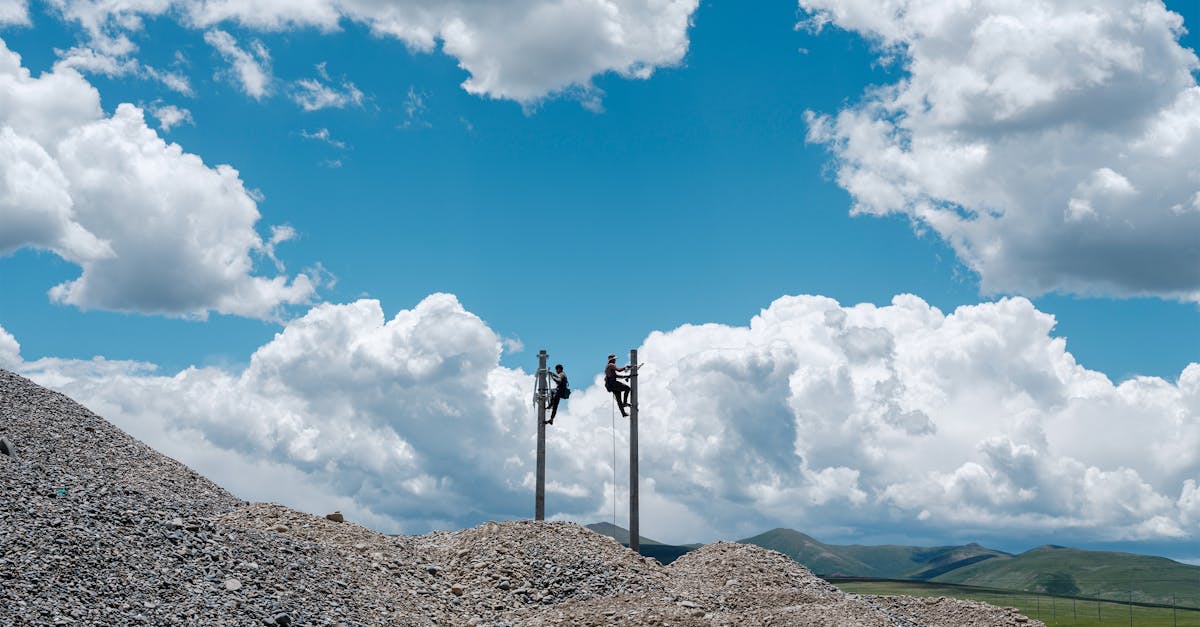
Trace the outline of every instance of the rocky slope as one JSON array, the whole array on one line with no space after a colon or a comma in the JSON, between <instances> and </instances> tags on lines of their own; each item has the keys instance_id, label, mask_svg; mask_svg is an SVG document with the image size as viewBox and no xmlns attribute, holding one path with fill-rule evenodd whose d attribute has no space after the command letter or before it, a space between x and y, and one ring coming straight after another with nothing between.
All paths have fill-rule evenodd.
<instances>
[{"instance_id":1,"label":"rocky slope","mask_svg":"<svg viewBox=\"0 0 1200 627\"><path fill-rule=\"evenodd\" d=\"M337 522L275 505L244 503L184 466L161 455L65 397L0 370L0 624L7 625L698 625L1038 625L1011 610L961 601L844 595L783 554L743 544L717 543L695 550L667 568L633 553L611 539L574 524L513 521L414 537L388 537L348 522Z\"/></svg>"}]
</instances>

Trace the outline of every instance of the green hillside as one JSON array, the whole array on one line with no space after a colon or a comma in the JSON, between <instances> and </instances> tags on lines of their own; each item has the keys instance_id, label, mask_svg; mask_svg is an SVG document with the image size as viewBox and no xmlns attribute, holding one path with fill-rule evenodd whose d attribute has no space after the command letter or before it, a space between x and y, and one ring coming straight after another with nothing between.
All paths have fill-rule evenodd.
<instances>
[{"instance_id":1,"label":"green hillside","mask_svg":"<svg viewBox=\"0 0 1200 627\"><path fill-rule=\"evenodd\" d=\"M1200 606L1200 567L1187 565L1165 558L1115 552L1091 551L1055 546L1042 546L1018 555L1000 557L950 571L930 579L937 582L1043 592L1059 595L1095 597L1123 601L1130 599L1131 588L1133 602L1171 603L1173 594L1180 605Z\"/></svg>"},{"instance_id":2,"label":"green hillside","mask_svg":"<svg viewBox=\"0 0 1200 627\"><path fill-rule=\"evenodd\" d=\"M768 532L739 541L757 545L786 554L818 574L906 579L929 579L958 568L1007 554L974 544L961 546L934 547L839 545L825 544L795 530L778 528Z\"/></svg>"},{"instance_id":3,"label":"green hillside","mask_svg":"<svg viewBox=\"0 0 1200 627\"><path fill-rule=\"evenodd\" d=\"M871 565L851 556L843 555L832 546L826 545L803 533L791 529L777 528L762 534L740 540L738 542L755 545L785 554L818 574L838 574L868 576L882 576L875 574L877 569Z\"/></svg>"},{"instance_id":4,"label":"green hillside","mask_svg":"<svg viewBox=\"0 0 1200 627\"><path fill-rule=\"evenodd\" d=\"M835 547L839 551L858 560L871 565L876 569L877 577L927 580L948 572L970 565L998 557L1007 557L1008 554L973 543L967 545L935 547L918 547L889 545L875 546L852 545Z\"/></svg>"},{"instance_id":5,"label":"green hillside","mask_svg":"<svg viewBox=\"0 0 1200 627\"><path fill-rule=\"evenodd\" d=\"M626 529L608 522L599 522L586 525L587 528L598 533L614 538L620 543L628 546L629 542L629 531ZM640 545L661 545L664 543L651 539L639 535Z\"/></svg>"},{"instance_id":6,"label":"green hillside","mask_svg":"<svg viewBox=\"0 0 1200 627\"><path fill-rule=\"evenodd\" d=\"M654 558L663 564L668 564L689 551L699 547L699 544L678 546L665 544L639 535L640 539L639 552L642 556ZM605 522L586 525L589 529L613 538L624 545L628 546L629 531L621 527Z\"/></svg>"}]
</instances>

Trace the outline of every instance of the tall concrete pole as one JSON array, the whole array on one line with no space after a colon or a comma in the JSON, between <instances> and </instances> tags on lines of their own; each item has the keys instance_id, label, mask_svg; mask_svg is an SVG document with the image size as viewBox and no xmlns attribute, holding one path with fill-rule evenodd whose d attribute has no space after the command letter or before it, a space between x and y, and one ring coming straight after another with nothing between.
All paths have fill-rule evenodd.
<instances>
[{"instance_id":1,"label":"tall concrete pole","mask_svg":"<svg viewBox=\"0 0 1200 627\"><path fill-rule=\"evenodd\" d=\"M548 397L547 354L546 350L540 350L538 355L539 363L537 374L536 392L537 416L537 442L535 520L541 521L545 519L545 459L546 455L545 442L545 420L546 406L545 402Z\"/></svg>"},{"instance_id":2,"label":"tall concrete pole","mask_svg":"<svg viewBox=\"0 0 1200 627\"><path fill-rule=\"evenodd\" d=\"M638 405L637 350L630 350L630 406L629 410L630 430L630 498L629 531L630 535L629 546L633 551L638 552L640 543L638 476Z\"/></svg>"}]
</instances>

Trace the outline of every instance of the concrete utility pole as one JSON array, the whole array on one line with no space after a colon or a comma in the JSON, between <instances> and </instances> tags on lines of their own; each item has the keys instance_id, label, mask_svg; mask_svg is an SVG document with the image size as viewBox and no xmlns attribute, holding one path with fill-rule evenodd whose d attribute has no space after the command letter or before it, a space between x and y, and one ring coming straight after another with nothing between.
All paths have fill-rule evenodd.
<instances>
[{"instance_id":1,"label":"concrete utility pole","mask_svg":"<svg viewBox=\"0 0 1200 627\"><path fill-rule=\"evenodd\" d=\"M633 551L638 552L640 547L638 477L638 385L637 372L638 366L636 349L631 349L630 354L630 411L629 415L630 425L630 513L629 546Z\"/></svg>"},{"instance_id":2,"label":"concrete utility pole","mask_svg":"<svg viewBox=\"0 0 1200 627\"><path fill-rule=\"evenodd\" d=\"M545 441L545 417L546 407L545 402L548 392L547 362L548 352L543 349L538 354L539 363L536 386L537 390L535 400L537 407L537 442L535 520L542 521L545 517L545 458L546 454Z\"/></svg>"}]
</instances>

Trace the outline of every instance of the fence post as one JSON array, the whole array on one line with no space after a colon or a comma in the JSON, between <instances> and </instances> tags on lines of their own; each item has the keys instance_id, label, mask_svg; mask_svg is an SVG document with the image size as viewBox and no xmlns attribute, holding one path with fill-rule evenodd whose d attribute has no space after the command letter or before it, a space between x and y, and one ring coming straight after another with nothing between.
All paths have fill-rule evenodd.
<instances>
[{"instance_id":1,"label":"fence post","mask_svg":"<svg viewBox=\"0 0 1200 627\"><path fill-rule=\"evenodd\" d=\"M1129 623L1130 627L1133 627L1133 616L1132 595L1133 587L1132 576L1130 582L1128 608L1129 606Z\"/></svg>"}]
</instances>

